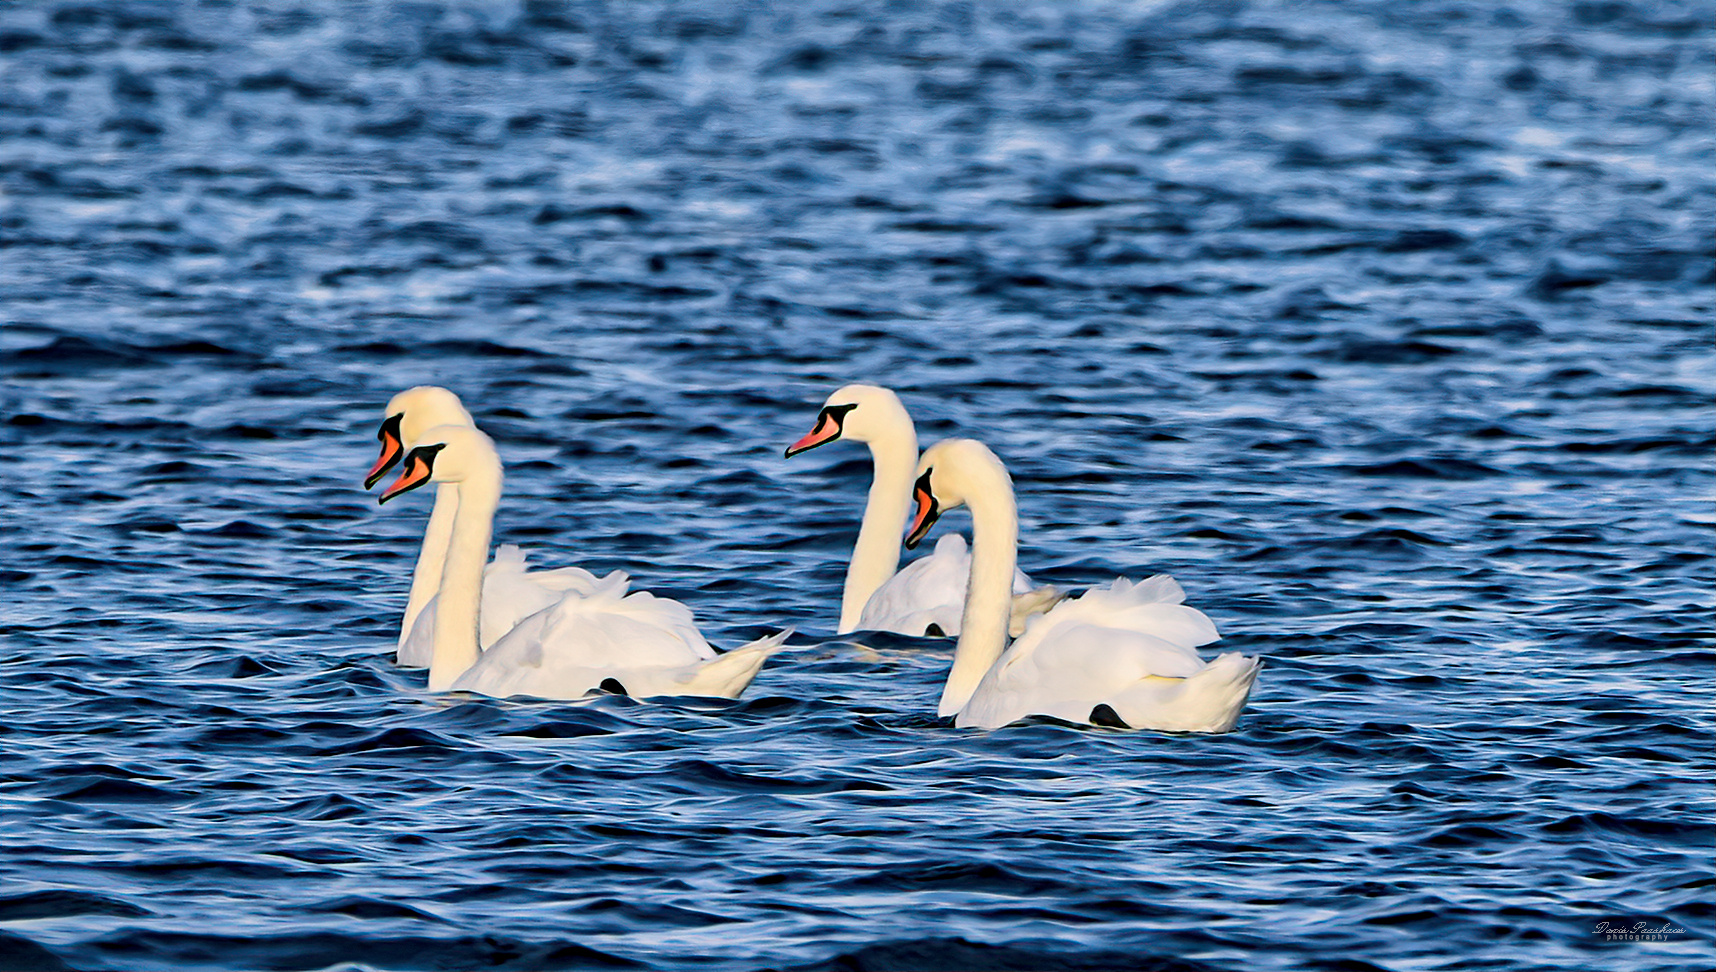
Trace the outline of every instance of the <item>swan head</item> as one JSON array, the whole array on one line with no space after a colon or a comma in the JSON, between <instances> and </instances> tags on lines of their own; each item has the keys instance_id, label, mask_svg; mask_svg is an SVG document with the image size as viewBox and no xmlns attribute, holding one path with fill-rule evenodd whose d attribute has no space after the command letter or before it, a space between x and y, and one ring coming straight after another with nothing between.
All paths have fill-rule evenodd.
<instances>
[{"instance_id":1,"label":"swan head","mask_svg":"<svg viewBox=\"0 0 1716 972\"><path fill-rule=\"evenodd\" d=\"M827 398L811 431L787 448L784 455L788 458L837 439L845 439L867 443L904 432L911 433L913 428L909 415L895 393L887 389L867 384L850 384L837 390Z\"/></svg>"},{"instance_id":2,"label":"swan head","mask_svg":"<svg viewBox=\"0 0 1716 972\"><path fill-rule=\"evenodd\" d=\"M973 439L949 439L934 444L921 455L913 490L915 513L904 543L907 549L914 549L942 514L966 504L971 497L997 492L1000 488L1011 489L1010 479L1003 464L988 447Z\"/></svg>"},{"instance_id":3,"label":"swan head","mask_svg":"<svg viewBox=\"0 0 1716 972\"><path fill-rule=\"evenodd\" d=\"M498 482L500 471L499 457L490 438L472 425L443 425L425 431L417 442L404 456L402 469L397 479L380 495L378 502L383 503L428 483L461 483L473 478L493 479Z\"/></svg>"},{"instance_id":4,"label":"swan head","mask_svg":"<svg viewBox=\"0 0 1716 972\"><path fill-rule=\"evenodd\" d=\"M455 393L437 386L418 386L396 394L388 403L377 437L381 445L380 455L365 478L364 485L366 489L372 488L428 430L444 425L473 425L473 420Z\"/></svg>"}]
</instances>

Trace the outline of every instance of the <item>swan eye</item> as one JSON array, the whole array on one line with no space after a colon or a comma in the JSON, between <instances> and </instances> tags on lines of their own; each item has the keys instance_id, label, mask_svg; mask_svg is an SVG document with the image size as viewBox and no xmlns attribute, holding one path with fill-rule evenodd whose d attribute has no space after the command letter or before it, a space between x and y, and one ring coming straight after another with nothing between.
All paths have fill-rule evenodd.
<instances>
[{"instance_id":1,"label":"swan eye","mask_svg":"<svg viewBox=\"0 0 1716 972\"><path fill-rule=\"evenodd\" d=\"M417 447L406 456L404 468L399 477L378 497L378 503L382 504L431 480L435 457L446 446L445 442Z\"/></svg>"},{"instance_id":2,"label":"swan eye","mask_svg":"<svg viewBox=\"0 0 1716 972\"><path fill-rule=\"evenodd\" d=\"M845 416L857 407L857 403L849 404L825 406L819 413L813 430L787 448L784 455L788 458L836 439L840 437Z\"/></svg>"},{"instance_id":3,"label":"swan eye","mask_svg":"<svg viewBox=\"0 0 1716 972\"><path fill-rule=\"evenodd\" d=\"M399 413L388 418L382 423L376 437L382 445L380 455L365 478L363 486L367 489L372 488L399 460L403 454L403 447L400 434L400 428L404 413Z\"/></svg>"},{"instance_id":4,"label":"swan eye","mask_svg":"<svg viewBox=\"0 0 1716 972\"><path fill-rule=\"evenodd\" d=\"M914 498L917 504L917 511L911 528L904 542L906 549L915 549L939 517L940 509L931 486L932 469L924 472L918 479L914 487Z\"/></svg>"}]
</instances>

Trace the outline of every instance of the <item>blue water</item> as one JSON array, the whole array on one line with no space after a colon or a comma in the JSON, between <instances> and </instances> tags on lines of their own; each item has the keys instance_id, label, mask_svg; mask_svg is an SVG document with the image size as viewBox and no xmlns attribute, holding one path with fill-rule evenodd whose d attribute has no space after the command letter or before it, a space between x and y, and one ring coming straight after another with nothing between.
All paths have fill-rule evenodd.
<instances>
[{"instance_id":1,"label":"blue water","mask_svg":"<svg viewBox=\"0 0 1716 972\"><path fill-rule=\"evenodd\" d=\"M447 968L1400 970L1691 969L1716 965L1711 685L1716 63L1710 2L986 3L297 3L31 3L0 7L0 469L0 752L0 959L7 967L178 970ZM861 448L837 445L783 461L830 389L854 379L898 388L925 438L981 437L1010 465L1020 496L1024 569L1067 587L1171 571L1236 649L1268 661L1236 732L1203 738L1031 722L963 732L933 718L949 642L831 634L870 467ZM509 475L496 537L684 600L720 645L797 627L743 700L536 702L432 695L390 655L428 496L378 507L360 487L387 397L423 381L453 387L500 445ZM1605 941L1604 918L1679 927L1660 941Z\"/></svg>"}]
</instances>

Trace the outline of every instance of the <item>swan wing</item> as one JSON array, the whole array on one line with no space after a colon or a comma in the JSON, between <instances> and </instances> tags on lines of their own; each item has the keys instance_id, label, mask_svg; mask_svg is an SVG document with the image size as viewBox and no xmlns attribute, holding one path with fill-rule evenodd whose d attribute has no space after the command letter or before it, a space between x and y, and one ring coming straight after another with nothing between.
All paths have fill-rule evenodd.
<instances>
[{"instance_id":1,"label":"swan wing","mask_svg":"<svg viewBox=\"0 0 1716 972\"><path fill-rule=\"evenodd\" d=\"M1172 646L1150 643L1149 636L1112 629L1091 629L1076 625L1063 629L1066 640L1053 643L1051 652L1041 652L1001 673L1001 665L990 671L955 721L959 727L998 728L1030 715L1048 715L1071 722L1094 723L1098 706L1108 706L1109 714L1127 728L1185 732L1223 733L1232 729L1250 696L1262 660L1231 651L1193 669L1159 665L1160 660L1172 657ZM1160 666L1188 672L1180 676L1149 672ZM1073 667L1080 659L1091 663L1087 669Z\"/></svg>"},{"instance_id":2,"label":"swan wing","mask_svg":"<svg viewBox=\"0 0 1716 972\"><path fill-rule=\"evenodd\" d=\"M503 562L497 558L485 571L482 586L479 632L479 647L486 650L526 618L562 600L569 593L542 585L539 574L525 572L523 560ZM585 575L594 584L594 578L576 568L569 568Z\"/></svg>"},{"instance_id":3,"label":"swan wing","mask_svg":"<svg viewBox=\"0 0 1716 972\"><path fill-rule=\"evenodd\" d=\"M1080 595L1066 598L1053 605L1052 609L1028 619L1023 633L1013 645L1013 650L1034 651L1035 646L1053 637L1053 630L1062 625L1080 623L1132 631L1158 638L1184 649L1193 657L1198 657L1191 649L1220 640L1219 632L1203 612L1183 604L1184 591L1170 575L1160 574L1138 583L1120 577L1107 586L1089 589Z\"/></svg>"},{"instance_id":4,"label":"swan wing","mask_svg":"<svg viewBox=\"0 0 1716 972\"><path fill-rule=\"evenodd\" d=\"M1009 636L1017 638L1023 634L1031 618L1047 612L1067 597L1067 592L1049 585L1018 592L1017 585L1012 601L1009 625Z\"/></svg>"},{"instance_id":5,"label":"swan wing","mask_svg":"<svg viewBox=\"0 0 1716 972\"><path fill-rule=\"evenodd\" d=\"M527 557L517 545L508 544L498 547L493 561L485 567L480 611L479 648L486 650L523 620L557 603L568 595L591 597L600 595L623 596L629 584L629 577L618 569L598 579L588 571L577 567L531 572L527 570ZM403 667L427 668L432 657L437 595L427 602L397 650L396 663Z\"/></svg>"},{"instance_id":6,"label":"swan wing","mask_svg":"<svg viewBox=\"0 0 1716 972\"><path fill-rule=\"evenodd\" d=\"M518 544L499 544L496 549L492 560L485 568L485 575L500 572L524 573L528 566L528 557Z\"/></svg>"},{"instance_id":7,"label":"swan wing","mask_svg":"<svg viewBox=\"0 0 1716 972\"><path fill-rule=\"evenodd\" d=\"M1139 584L1123 579L1062 602L1028 622L1026 630L987 674L956 721L961 726L994 727L1035 713L1089 723L1095 706L1108 704L1129 727L1191 731L1225 731L1231 727L1250 690L1259 664L1232 652L1207 665L1195 649L1220 637L1205 614L1182 604L1184 592L1170 576L1160 574Z\"/></svg>"},{"instance_id":8,"label":"swan wing","mask_svg":"<svg viewBox=\"0 0 1716 972\"><path fill-rule=\"evenodd\" d=\"M570 592L585 596L612 589L615 584L621 585L618 593L623 595L630 579L624 572L615 570L600 578L584 568L572 566L536 571L528 571L528 557L518 545L506 544L497 548L493 561L485 569L485 580L504 574L518 577L548 591L561 593Z\"/></svg>"},{"instance_id":9,"label":"swan wing","mask_svg":"<svg viewBox=\"0 0 1716 972\"><path fill-rule=\"evenodd\" d=\"M716 654L699 631L689 608L681 602L640 591L621 597L609 593L585 598L567 597L552 607L541 641L557 655L567 658L590 659L607 666L674 666L713 658Z\"/></svg>"},{"instance_id":10,"label":"swan wing","mask_svg":"<svg viewBox=\"0 0 1716 972\"><path fill-rule=\"evenodd\" d=\"M611 676L625 684L627 672L694 666L717 657L698 630L689 608L679 602L642 591L619 597L619 584L586 598L570 594L521 621L483 653L476 664L457 680L454 688L499 697L526 695L547 698L578 698Z\"/></svg>"},{"instance_id":11,"label":"swan wing","mask_svg":"<svg viewBox=\"0 0 1716 972\"><path fill-rule=\"evenodd\" d=\"M504 573L484 576L479 617L479 648L486 650L524 619L556 602L561 595L533 586L523 574ZM396 661L401 667L428 668L433 654L433 646L439 594L431 597L413 623L412 629L398 647Z\"/></svg>"},{"instance_id":12,"label":"swan wing","mask_svg":"<svg viewBox=\"0 0 1716 972\"><path fill-rule=\"evenodd\" d=\"M875 591L861 614L859 627L864 630L888 631L917 636L924 635L932 623L948 636L958 634L970 567L970 555L964 538L955 532L941 537L932 553L910 562Z\"/></svg>"},{"instance_id":13,"label":"swan wing","mask_svg":"<svg viewBox=\"0 0 1716 972\"><path fill-rule=\"evenodd\" d=\"M1148 634L1079 621L1056 625L1049 636L1022 651L1012 647L985 676L967 707L975 718L981 713L1001 725L1031 714L1049 715L1076 721L1088 721L1092 708L1131 684L1150 678L1182 679L1198 672L1204 666L1196 651Z\"/></svg>"},{"instance_id":14,"label":"swan wing","mask_svg":"<svg viewBox=\"0 0 1716 972\"><path fill-rule=\"evenodd\" d=\"M940 537L932 553L909 563L875 591L861 614L859 628L913 635L925 635L932 623L948 638L960 633L972 558L964 536L950 532ZM1025 619L1050 607L1064 595L1053 587L1039 587L1021 571L1015 570L1013 589L1015 596L1012 625L1015 634L1022 632Z\"/></svg>"},{"instance_id":15,"label":"swan wing","mask_svg":"<svg viewBox=\"0 0 1716 972\"><path fill-rule=\"evenodd\" d=\"M705 658L679 635L651 624L647 616L627 609L641 606L624 604L640 597L637 593L621 599L618 609L604 611L581 600L560 611L560 605L526 619L478 660L452 687L498 698L521 696L573 700L600 688L618 689L635 697L694 695L736 698L749 685L768 656L782 645L790 632L782 632L717 656L697 634L697 644L710 653Z\"/></svg>"},{"instance_id":16,"label":"swan wing","mask_svg":"<svg viewBox=\"0 0 1716 972\"><path fill-rule=\"evenodd\" d=\"M432 657L434 623L438 594L428 600L413 621L411 629L399 643L396 653L396 662L399 666L409 668L428 668Z\"/></svg>"}]
</instances>

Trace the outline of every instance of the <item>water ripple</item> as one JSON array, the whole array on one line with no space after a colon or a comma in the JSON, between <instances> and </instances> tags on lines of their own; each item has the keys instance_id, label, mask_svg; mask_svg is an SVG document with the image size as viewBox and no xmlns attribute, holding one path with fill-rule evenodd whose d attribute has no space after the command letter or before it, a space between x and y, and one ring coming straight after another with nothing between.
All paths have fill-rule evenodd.
<instances>
[{"instance_id":1,"label":"water ripple","mask_svg":"<svg viewBox=\"0 0 1716 972\"><path fill-rule=\"evenodd\" d=\"M0 30L0 287L3 651L3 961L29 968L438 968L1677 969L1713 966L1710 668L1713 206L1708 2L974 5L488 3L175 5L57 1L7 7ZM1238 731L1212 738L1122 732L1037 718L987 733L957 732L933 713L952 647L896 635L833 636L840 584L870 466L853 446L780 460L831 387L857 378L900 389L926 440L973 433L1006 458L1020 492L1024 568L1069 588L1169 570L1238 649L1270 660ZM506 701L434 695L389 659L424 509L408 500L379 511L358 485L386 398L422 381L453 386L499 443L509 474L496 536L684 600L723 646L791 624L801 632L742 700ZM1662 942L1604 941L1597 922L1683 927Z\"/></svg>"}]
</instances>

